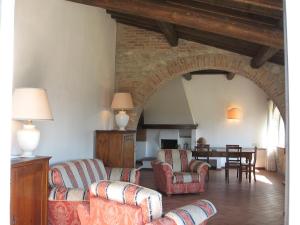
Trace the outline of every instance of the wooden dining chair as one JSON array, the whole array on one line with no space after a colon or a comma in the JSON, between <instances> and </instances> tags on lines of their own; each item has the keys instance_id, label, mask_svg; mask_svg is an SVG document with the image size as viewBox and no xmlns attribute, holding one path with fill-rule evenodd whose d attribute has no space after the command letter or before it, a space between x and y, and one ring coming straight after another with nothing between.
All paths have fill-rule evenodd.
<instances>
[{"instance_id":1,"label":"wooden dining chair","mask_svg":"<svg viewBox=\"0 0 300 225\"><path fill-rule=\"evenodd\" d=\"M246 178L248 178L250 172L251 173L252 171L254 179L255 183L256 181L256 171L255 171L257 156L257 148L255 145L253 156L253 158L250 164L250 169L249 167L249 163L247 162L243 163L242 161L241 167L241 171L242 173L245 172L246 174Z\"/></svg>"},{"instance_id":2,"label":"wooden dining chair","mask_svg":"<svg viewBox=\"0 0 300 225\"><path fill-rule=\"evenodd\" d=\"M208 144L197 144L196 148L195 146L195 151L202 152L206 152L207 154L206 158L206 162L209 163L209 159L210 145ZM207 180L209 180L209 169L207 172Z\"/></svg>"},{"instance_id":3,"label":"wooden dining chair","mask_svg":"<svg viewBox=\"0 0 300 225\"><path fill-rule=\"evenodd\" d=\"M228 184L229 182L229 169L234 168L232 169L236 169L237 174L237 178L239 178L240 173L241 175L241 170L242 164L241 157L229 157L228 153L231 152L242 152L242 147L241 147L238 145L226 145L226 154L225 171L225 179Z\"/></svg>"}]
</instances>

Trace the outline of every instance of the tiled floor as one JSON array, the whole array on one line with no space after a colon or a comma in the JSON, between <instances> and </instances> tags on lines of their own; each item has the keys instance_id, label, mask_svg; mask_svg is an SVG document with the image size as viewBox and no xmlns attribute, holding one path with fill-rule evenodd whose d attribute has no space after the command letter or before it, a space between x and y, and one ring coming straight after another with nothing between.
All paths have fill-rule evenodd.
<instances>
[{"instance_id":1,"label":"tiled floor","mask_svg":"<svg viewBox=\"0 0 300 225\"><path fill-rule=\"evenodd\" d=\"M260 170L257 174L257 182L248 183L244 176L241 184L237 181L235 171L231 171L230 176L230 184L226 184L224 170L219 171L211 170L210 173L210 179L206 186L206 190L204 193L196 194L174 195L170 197L164 196L163 201L164 212L168 212L169 210L189 203L197 199L206 199L211 201L216 207L218 211L217 215L210 220L209 225L284 225L284 186L282 183L283 178L275 173ZM153 177L153 172L148 170L142 170L141 185L154 189L155 189Z\"/></svg>"}]
</instances>

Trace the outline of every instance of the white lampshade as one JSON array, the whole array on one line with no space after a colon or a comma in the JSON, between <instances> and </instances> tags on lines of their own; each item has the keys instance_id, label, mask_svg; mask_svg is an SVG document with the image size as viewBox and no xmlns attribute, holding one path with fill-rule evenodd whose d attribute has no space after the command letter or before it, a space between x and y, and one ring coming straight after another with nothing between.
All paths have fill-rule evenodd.
<instances>
[{"instance_id":1,"label":"white lampshade","mask_svg":"<svg viewBox=\"0 0 300 225\"><path fill-rule=\"evenodd\" d=\"M47 94L45 90L44 89L36 88L17 88L14 92L12 102L13 100L12 111L12 118L16 120L51 120L53 119L48 100Z\"/></svg>"},{"instance_id":2,"label":"white lampshade","mask_svg":"<svg viewBox=\"0 0 300 225\"><path fill-rule=\"evenodd\" d=\"M112 109L119 110L131 109L133 108L133 104L131 94L129 93L115 93L113 98L112 105L111 104Z\"/></svg>"}]
</instances>

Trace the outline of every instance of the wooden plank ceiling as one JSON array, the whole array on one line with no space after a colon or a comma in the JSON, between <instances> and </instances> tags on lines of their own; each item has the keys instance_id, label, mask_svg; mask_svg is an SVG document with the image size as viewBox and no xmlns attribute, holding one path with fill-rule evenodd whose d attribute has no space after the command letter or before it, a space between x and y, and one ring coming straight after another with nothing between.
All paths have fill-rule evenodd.
<instances>
[{"instance_id":1,"label":"wooden plank ceiling","mask_svg":"<svg viewBox=\"0 0 300 225\"><path fill-rule=\"evenodd\" d=\"M283 25L283 4L281 0L179 0L68 0L75 2L104 8L117 22L157 32L164 34L166 39L171 46L177 46L179 38L205 44L244 55L252 57L250 65L254 68L258 68L268 61L282 65L284 64L284 53L283 48L284 44Z\"/></svg>"}]
</instances>

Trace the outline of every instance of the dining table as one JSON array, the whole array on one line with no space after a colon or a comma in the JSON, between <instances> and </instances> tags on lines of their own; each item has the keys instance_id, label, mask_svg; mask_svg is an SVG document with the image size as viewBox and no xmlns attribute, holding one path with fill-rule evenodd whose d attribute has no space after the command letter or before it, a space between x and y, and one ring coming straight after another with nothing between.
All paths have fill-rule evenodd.
<instances>
[{"instance_id":1,"label":"dining table","mask_svg":"<svg viewBox=\"0 0 300 225\"><path fill-rule=\"evenodd\" d=\"M211 157L215 157L226 158L227 156L231 158L245 158L247 163L248 163L248 171L250 171L249 173L248 180L249 178L249 183L251 183L251 177L252 169L251 167L252 157L255 152L254 150L244 150L240 152L226 152L226 150L220 150L219 148L219 150L203 151L192 151L192 155L195 159L199 159L201 157L207 157L207 156ZM242 180L242 175L240 171L239 181L241 182Z\"/></svg>"}]
</instances>

